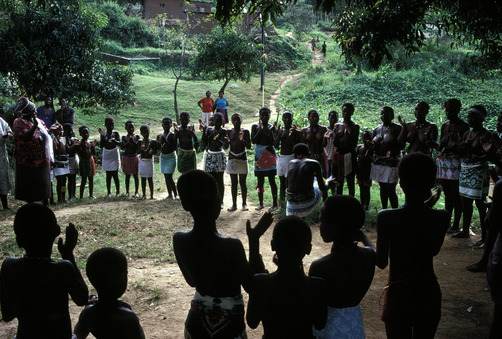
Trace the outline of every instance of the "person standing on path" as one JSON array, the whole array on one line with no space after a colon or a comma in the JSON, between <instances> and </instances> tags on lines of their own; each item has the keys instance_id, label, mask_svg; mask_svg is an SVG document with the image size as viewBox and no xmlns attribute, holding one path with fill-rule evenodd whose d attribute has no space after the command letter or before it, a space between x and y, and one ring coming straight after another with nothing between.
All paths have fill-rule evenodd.
<instances>
[{"instance_id":1,"label":"person standing on path","mask_svg":"<svg viewBox=\"0 0 502 339\"><path fill-rule=\"evenodd\" d=\"M209 127L209 120L213 113L215 102L213 98L211 98L211 91L208 90L206 93L206 97L203 98L198 101L198 105L202 110L202 114L201 119L207 127L208 125Z\"/></svg>"}]
</instances>

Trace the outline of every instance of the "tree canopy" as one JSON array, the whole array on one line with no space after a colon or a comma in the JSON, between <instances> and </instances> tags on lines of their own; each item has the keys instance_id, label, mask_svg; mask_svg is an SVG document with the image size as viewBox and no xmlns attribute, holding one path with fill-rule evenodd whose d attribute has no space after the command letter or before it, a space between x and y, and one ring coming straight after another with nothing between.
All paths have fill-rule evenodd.
<instances>
[{"instance_id":1,"label":"tree canopy","mask_svg":"<svg viewBox=\"0 0 502 339\"><path fill-rule=\"evenodd\" d=\"M132 75L126 67L109 64L99 59L100 31L108 21L104 14L93 11L87 6L76 0L17 1L13 0L0 1L0 72L11 80L19 88L20 94L26 95L36 100L40 100L45 96L60 96L68 98L73 105L93 110L100 106L115 112L134 97L131 87Z\"/></svg>"},{"instance_id":2,"label":"tree canopy","mask_svg":"<svg viewBox=\"0 0 502 339\"><path fill-rule=\"evenodd\" d=\"M498 0L409 0L405 1L391 0L316 0L316 8L325 12L334 14L333 26L335 33L334 37L341 46L343 54L348 61L355 62L363 59L368 60L373 67L377 67L385 57L390 57L390 51L396 43L402 44L408 53L417 52L423 45L427 28L434 27L439 34L445 34L453 38L452 45L463 43L471 44L482 56L476 60L487 68L500 66L502 51L502 8ZM271 0L218 0L215 17L224 26L240 18L244 12L253 13L261 12L265 19L275 20L283 14L288 5L296 3L298 0L286 0L282 2Z\"/></svg>"},{"instance_id":3,"label":"tree canopy","mask_svg":"<svg viewBox=\"0 0 502 339\"><path fill-rule=\"evenodd\" d=\"M260 52L257 45L253 43L245 36L242 33L229 29L214 28L211 35L206 40L197 44L197 53L191 60L191 68L193 75L197 76L202 75L207 76L209 80L223 80L224 84L220 90L225 89L230 80L239 80L249 82L251 76L259 70L260 62Z\"/></svg>"}]
</instances>

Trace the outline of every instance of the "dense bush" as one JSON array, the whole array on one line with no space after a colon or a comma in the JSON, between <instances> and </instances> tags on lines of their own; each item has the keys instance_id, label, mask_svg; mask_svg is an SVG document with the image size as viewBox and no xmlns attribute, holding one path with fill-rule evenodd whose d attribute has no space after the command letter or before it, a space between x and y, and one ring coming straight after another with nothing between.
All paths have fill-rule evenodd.
<instances>
[{"instance_id":1,"label":"dense bush","mask_svg":"<svg viewBox=\"0 0 502 339\"><path fill-rule=\"evenodd\" d=\"M127 16L122 6L114 2L110 1L96 4L95 3L96 9L104 13L108 18L108 24L101 32L101 36L105 39L114 40L120 42L123 47L135 47L158 46L158 38L154 33L141 18Z\"/></svg>"},{"instance_id":2,"label":"dense bush","mask_svg":"<svg viewBox=\"0 0 502 339\"><path fill-rule=\"evenodd\" d=\"M301 45L295 40L291 38L283 36L275 36L268 39L265 49L265 53L267 54L267 70L271 72L275 72L289 70L307 66L311 59L311 54L305 47Z\"/></svg>"}]
</instances>

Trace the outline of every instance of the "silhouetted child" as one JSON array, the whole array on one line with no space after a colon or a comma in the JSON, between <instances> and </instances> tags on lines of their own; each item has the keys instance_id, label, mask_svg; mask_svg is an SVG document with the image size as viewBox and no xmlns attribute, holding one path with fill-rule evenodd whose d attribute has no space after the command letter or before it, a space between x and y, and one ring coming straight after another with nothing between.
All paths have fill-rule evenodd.
<instances>
[{"instance_id":1,"label":"silhouetted child","mask_svg":"<svg viewBox=\"0 0 502 339\"><path fill-rule=\"evenodd\" d=\"M190 114L187 112L180 112L180 120L181 126L177 126L175 123L173 124L175 136L175 138L178 142L179 147L178 152L178 172L183 173L196 168L196 153L195 148L198 148L198 141L193 125L189 125L190 118Z\"/></svg>"},{"instance_id":2,"label":"silhouetted child","mask_svg":"<svg viewBox=\"0 0 502 339\"><path fill-rule=\"evenodd\" d=\"M133 122L129 120L125 124L125 128L127 132L127 135L123 136L121 141L122 157L122 169L125 175L126 195L129 198L130 177L133 176L135 185L135 192L134 197L139 197L138 194L139 183L138 176L138 170L139 158L137 152L140 136L135 134L135 126Z\"/></svg>"},{"instance_id":3,"label":"silhouetted child","mask_svg":"<svg viewBox=\"0 0 502 339\"><path fill-rule=\"evenodd\" d=\"M356 150L358 159L357 166L356 179L360 189L360 200L364 210L368 210L369 208L371 197L370 189L372 185L372 180L370 179L371 167L372 166L374 150L370 146L372 138L371 132L366 130L362 134L362 144L358 145Z\"/></svg>"},{"instance_id":4,"label":"silhouetted child","mask_svg":"<svg viewBox=\"0 0 502 339\"><path fill-rule=\"evenodd\" d=\"M176 232L173 237L173 246L177 261L187 283L196 289L185 324L185 338L230 338L245 337L244 305L241 293L241 284L247 291L253 273L264 272L264 266L259 253L259 239L271 224L273 219L271 213L265 213L254 229L247 220L246 229L249 240L249 264L246 258L245 251L240 240L223 236L216 230L216 220L219 216L221 203L214 178L208 173L198 170L193 170L185 173L178 179L178 191L183 208L191 213L194 221L194 226L192 230L187 232Z\"/></svg>"},{"instance_id":5,"label":"silhouetted child","mask_svg":"<svg viewBox=\"0 0 502 339\"><path fill-rule=\"evenodd\" d=\"M145 338L142 328L136 315L131 309L130 305L118 300L125 293L127 286L127 259L121 251L113 248L103 248L97 250L90 255L87 261L86 270L87 275L90 281L98 293L98 298L96 302L87 306L80 314L78 322L75 327L75 333L78 339L86 339L89 333L98 339L120 338L123 339L141 339Z\"/></svg>"},{"instance_id":6,"label":"silhouetted child","mask_svg":"<svg viewBox=\"0 0 502 339\"><path fill-rule=\"evenodd\" d=\"M321 278L305 276L302 264L303 257L311 252L311 231L305 221L295 216L287 216L277 222L273 232L273 237L271 242L272 250L276 251L278 259L278 268L276 272L269 274L258 274L254 276L249 298L246 318L249 326L254 329L262 322L264 330L264 338L314 338L312 331L313 326L318 329L322 329L326 325L327 306L326 302L327 290L326 282Z\"/></svg>"},{"instance_id":7,"label":"silhouetted child","mask_svg":"<svg viewBox=\"0 0 502 339\"><path fill-rule=\"evenodd\" d=\"M102 159L102 168L106 173L106 184L108 197L111 197L111 181L113 177L116 190L116 196L120 196L120 187L118 175L118 170L121 165L119 148L121 143L119 133L114 130L114 119L111 117L106 117L105 122L106 132L99 128L100 138L100 146L103 152Z\"/></svg>"},{"instance_id":8,"label":"silhouetted child","mask_svg":"<svg viewBox=\"0 0 502 339\"><path fill-rule=\"evenodd\" d=\"M450 222L450 214L444 210L435 210L427 206L424 202L429 196L432 188L435 184L436 172L435 162L427 155L417 152L403 158L400 162L398 170L401 186L405 194L406 203L401 208L388 210L381 210L377 217L377 266L383 270L390 262L389 273L389 283L385 290L386 294L382 317L385 324L388 338L433 338L441 316L441 291L434 272L433 259L439 252L443 243L445 234Z\"/></svg>"},{"instance_id":9,"label":"silhouetted child","mask_svg":"<svg viewBox=\"0 0 502 339\"><path fill-rule=\"evenodd\" d=\"M68 154L69 154L69 174L67 175L68 181L68 197L70 200L76 197L76 175L79 174L79 159L76 153L76 149L70 149L73 145L78 139L74 136L73 125L69 123L65 123L63 126L63 136L64 136Z\"/></svg>"},{"instance_id":10,"label":"silhouetted child","mask_svg":"<svg viewBox=\"0 0 502 339\"><path fill-rule=\"evenodd\" d=\"M160 172L164 175L166 186L168 190L168 195L165 199L174 199L178 198L176 185L173 179L173 175L176 168L177 158L176 154L177 144L177 140L174 133L170 131L172 124L172 119L167 117L162 119L162 125L164 132L157 136L157 143L161 153L159 158L160 166Z\"/></svg>"},{"instance_id":11,"label":"silhouetted child","mask_svg":"<svg viewBox=\"0 0 502 339\"><path fill-rule=\"evenodd\" d=\"M242 120L242 116L235 112L231 117L231 121L233 125L233 129L227 130L227 135L225 136L226 146L230 146L226 171L230 176L231 182L232 205L227 211L235 211L237 208L237 196L238 184L240 184L242 199L242 210L247 212L247 182L248 166L246 149L250 149L251 147L250 134L248 129L241 128Z\"/></svg>"},{"instance_id":12,"label":"silhouetted child","mask_svg":"<svg viewBox=\"0 0 502 339\"><path fill-rule=\"evenodd\" d=\"M222 128L223 120L223 115L220 113L214 113L214 127L207 127L200 119L200 128L203 133L202 136L202 145L206 152L204 162L204 170L212 175L215 179L217 183L220 200L222 203L221 208L223 208L224 190L224 173L226 166L226 155L223 149L226 141L225 138L227 133L226 129Z\"/></svg>"},{"instance_id":13,"label":"silhouetted child","mask_svg":"<svg viewBox=\"0 0 502 339\"><path fill-rule=\"evenodd\" d=\"M78 232L71 222L66 229L66 241L59 239L58 248L63 260L54 262L51 257L54 240L61 232L54 213L47 207L39 204L26 204L17 211L14 223L14 229L18 246L24 249L26 254L23 258L16 258L10 257L4 260L0 272L0 297L2 316L4 321L18 320L17 338L41 338L68 339L72 338L71 322L68 307L68 293L76 304L80 306L85 305L88 299L88 289L75 262L73 252L78 239Z\"/></svg>"},{"instance_id":14,"label":"silhouetted child","mask_svg":"<svg viewBox=\"0 0 502 339\"><path fill-rule=\"evenodd\" d=\"M79 134L81 135L82 139L75 142L69 149L76 149L77 153L79 157L79 170L81 178L80 193L80 199L82 199L87 181L89 181L89 198L94 199L93 192L93 178L95 174L95 164L94 160L93 155L95 155L95 147L97 143L97 139L91 142L87 139L89 139L89 129L86 125L79 127Z\"/></svg>"},{"instance_id":15,"label":"silhouetted child","mask_svg":"<svg viewBox=\"0 0 502 339\"><path fill-rule=\"evenodd\" d=\"M142 194L142 200L146 199L146 182L148 181L149 186L150 190L150 199L154 199L153 175L154 163L153 157L157 150L157 144L155 140L149 138L150 132L150 128L146 125L142 125L140 128L140 132L143 138L138 144L138 148L137 152L140 156L139 173L141 177Z\"/></svg>"},{"instance_id":16,"label":"silhouetted child","mask_svg":"<svg viewBox=\"0 0 502 339\"><path fill-rule=\"evenodd\" d=\"M361 339L365 338L365 333L362 313L360 303L370 286L373 278L376 260L375 247L361 230L365 220L365 213L360 203L353 196L330 196L324 203L320 211L320 231L323 241L327 243L333 242L331 253L313 262L309 271L309 276L321 277L327 282L328 288L327 302L328 306L328 314L326 326L321 330L313 329L317 338L348 338ZM362 242L366 247L358 247L358 241Z\"/></svg>"}]
</instances>

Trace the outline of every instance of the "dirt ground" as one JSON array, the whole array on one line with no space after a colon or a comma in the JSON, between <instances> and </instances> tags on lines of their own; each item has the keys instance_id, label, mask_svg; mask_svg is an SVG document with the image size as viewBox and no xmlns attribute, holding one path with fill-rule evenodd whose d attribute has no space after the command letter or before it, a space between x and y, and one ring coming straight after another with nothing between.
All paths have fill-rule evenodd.
<instances>
[{"instance_id":1,"label":"dirt ground","mask_svg":"<svg viewBox=\"0 0 502 339\"><path fill-rule=\"evenodd\" d=\"M434 261L436 273L443 292L442 317L436 338L487 338L493 306L487 288L485 273L470 273L464 267L478 260L482 250L471 246L477 237L469 239L451 239L447 235L441 251ZM195 289L187 285L177 265L153 260L129 260L129 278L128 289L122 299L129 304L139 317L147 339L175 338L183 338L184 321ZM379 299L386 282L388 272L377 268L372 284L362 303L367 338L385 338L384 324L380 320L381 309ZM246 248L245 222L249 218L254 226L263 212L254 211L254 206L250 206L250 210L245 212L239 210L232 212L222 211L217 224L219 230L223 235L239 237ZM312 253L303 260L307 272L312 261L328 253L331 245L323 243L320 237L318 225L312 225L313 243ZM261 242L261 254L269 271L275 271L270 246L271 229L264 236ZM162 291L160 298L148 303L144 293L133 286L139 284L151 287ZM18 322L15 320L9 323L0 322L0 338L13 338ZM75 215L92 206L77 206L56 211L58 218L68 215ZM74 326L81 309L70 302L70 310ZM261 326L255 330L248 329L249 338L262 338ZM225 206L230 206L230 191L227 185ZM368 234L371 241L376 242L376 235L374 229ZM110 208L113 204L102 204L91 208ZM135 203L149 203L147 202L120 202L125 205Z\"/></svg>"},{"instance_id":2,"label":"dirt ground","mask_svg":"<svg viewBox=\"0 0 502 339\"><path fill-rule=\"evenodd\" d=\"M434 261L435 269L443 294L442 309L442 318L435 338L461 339L474 338L487 338L492 314L493 305L488 291L485 273L472 273L466 270L465 266L476 262L482 254L482 249L474 248L473 243L479 238L463 239L452 239L446 235L442 249ZM140 319L146 338L150 339L183 338L184 323L194 291L185 281L177 265L155 260L142 259L129 261L129 279L128 288L122 299L130 304ZM367 339L385 338L384 323L380 320L381 310L379 303L383 288L386 284L388 271L376 269L372 284L361 304L363 312ZM233 212L222 211L216 226L221 234L239 238L247 249L245 223L248 218L254 226L263 212L256 212L251 204L249 211L244 212L240 210ZM313 243L311 254L304 259L305 272L312 261L330 252L330 245L323 243L319 233L318 225L312 225ZM108 209L119 204L148 203L135 201L122 202L70 207L55 212L58 218L65 216L76 216L86 209L95 208ZM263 237L261 243L261 253L268 271L276 270L272 260L273 253L270 248L271 229ZM15 335L17 324L16 320L9 323L0 322L0 338L11 338ZM148 286L162 291L159 299L149 302L142 290L134 287L138 285ZM298 75L284 77L283 84L274 95L269 106L274 113L277 98L287 81L294 80ZM73 326L76 322L81 309L70 302L70 310ZM263 333L261 326L255 330L248 329L247 333L250 339L261 338ZM230 178L226 175L225 207L231 206L229 184ZM317 51L313 57L313 65L319 65L322 61L321 53ZM376 244L376 234L373 230L367 235ZM249 194L257 194L250 189ZM247 302L247 293L243 295ZM11 228L12 222L6 225Z\"/></svg>"}]
</instances>

